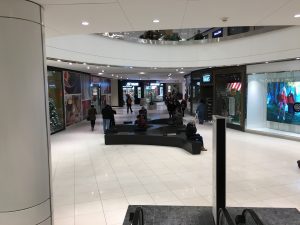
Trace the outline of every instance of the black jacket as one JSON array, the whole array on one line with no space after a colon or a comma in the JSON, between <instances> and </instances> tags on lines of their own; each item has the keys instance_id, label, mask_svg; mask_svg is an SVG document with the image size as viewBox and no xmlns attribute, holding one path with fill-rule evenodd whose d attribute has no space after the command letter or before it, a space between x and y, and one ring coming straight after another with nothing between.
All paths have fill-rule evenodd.
<instances>
[{"instance_id":1,"label":"black jacket","mask_svg":"<svg viewBox=\"0 0 300 225\"><path fill-rule=\"evenodd\" d=\"M106 105L102 110L102 115L103 119L111 119L113 116L113 112L112 108L108 105Z\"/></svg>"}]
</instances>

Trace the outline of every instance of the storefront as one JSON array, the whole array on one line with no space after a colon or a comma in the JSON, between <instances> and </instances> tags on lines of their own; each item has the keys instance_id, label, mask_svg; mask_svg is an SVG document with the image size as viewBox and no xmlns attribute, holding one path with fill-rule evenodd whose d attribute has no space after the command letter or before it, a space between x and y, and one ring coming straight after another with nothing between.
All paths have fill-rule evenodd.
<instances>
[{"instance_id":1,"label":"storefront","mask_svg":"<svg viewBox=\"0 0 300 225\"><path fill-rule=\"evenodd\" d=\"M247 114L247 122L246 129L250 131L254 131L278 135L300 137L300 112L297 112L297 108L293 108L295 104L300 103L300 69L299 60L287 62L270 63L270 65L252 65L247 68L248 76ZM278 72L275 70L280 69L287 71Z\"/></svg>"},{"instance_id":2,"label":"storefront","mask_svg":"<svg viewBox=\"0 0 300 225\"><path fill-rule=\"evenodd\" d=\"M126 103L126 97L128 94L131 98L134 104L140 104L140 102L144 97L144 83L143 81L133 80L120 80L118 81L119 91L119 106L124 106Z\"/></svg>"},{"instance_id":3,"label":"storefront","mask_svg":"<svg viewBox=\"0 0 300 225\"><path fill-rule=\"evenodd\" d=\"M214 80L214 101L213 114L227 117L227 127L228 127L244 131L245 127L245 114L246 106L245 102L246 96L246 66L238 66L236 67L231 67L217 68L213 70Z\"/></svg>"},{"instance_id":4,"label":"storefront","mask_svg":"<svg viewBox=\"0 0 300 225\"><path fill-rule=\"evenodd\" d=\"M50 129L51 133L55 133L64 129L65 129L65 125L64 104L64 98L62 80L62 71L49 70L47 71L48 77L48 95L49 103Z\"/></svg>"},{"instance_id":5,"label":"storefront","mask_svg":"<svg viewBox=\"0 0 300 225\"><path fill-rule=\"evenodd\" d=\"M147 103L154 102L162 102L164 99L164 84L162 83L156 82L150 81L152 82L145 82L145 98Z\"/></svg>"}]
</instances>

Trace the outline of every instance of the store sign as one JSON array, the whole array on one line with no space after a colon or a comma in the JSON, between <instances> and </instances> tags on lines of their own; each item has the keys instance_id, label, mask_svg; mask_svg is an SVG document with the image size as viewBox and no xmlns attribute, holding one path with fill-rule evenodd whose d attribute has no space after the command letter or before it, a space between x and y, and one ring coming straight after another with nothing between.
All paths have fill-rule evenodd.
<instances>
[{"instance_id":1,"label":"store sign","mask_svg":"<svg viewBox=\"0 0 300 225\"><path fill-rule=\"evenodd\" d=\"M210 83L211 81L211 75L209 74L205 74L205 76L204 74L202 78L203 82L204 83Z\"/></svg>"},{"instance_id":2,"label":"store sign","mask_svg":"<svg viewBox=\"0 0 300 225\"><path fill-rule=\"evenodd\" d=\"M139 83L129 82L128 83L127 81L126 86L139 86Z\"/></svg>"},{"instance_id":3,"label":"store sign","mask_svg":"<svg viewBox=\"0 0 300 225\"><path fill-rule=\"evenodd\" d=\"M294 111L296 112L300 112L300 103L295 103L294 106Z\"/></svg>"},{"instance_id":4,"label":"store sign","mask_svg":"<svg viewBox=\"0 0 300 225\"><path fill-rule=\"evenodd\" d=\"M161 84L157 83L150 83L150 86L159 86Z\"/></svg>"},{"instance_id":5,"label":"store sign","mask_svg":"<svg viewBox=\"0 0 300 225\"><path fill-rule=\"evenodd\" d=\"M213 38L223 37L223 29L221 29L223 28L219 29L213 32L212 35Z\"/></svg>"}]
</instances>

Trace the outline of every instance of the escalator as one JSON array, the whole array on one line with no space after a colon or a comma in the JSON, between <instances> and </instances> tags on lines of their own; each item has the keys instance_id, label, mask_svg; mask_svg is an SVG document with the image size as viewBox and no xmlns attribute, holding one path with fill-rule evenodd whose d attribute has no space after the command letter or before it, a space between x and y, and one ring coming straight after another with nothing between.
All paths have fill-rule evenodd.
<instances>
[{"instance_id":1,"label":"escalator","mask_svg":"<svg viewBox=\"0 0 300 225\"><path fill-rule=\"evenodd\" d=\"M264 224L255 212L254 210L250 209L245 209L244 211L243 209L242 215L237 215L235 219L236 225L264 225Z\"/></svg>"}]
</instances>

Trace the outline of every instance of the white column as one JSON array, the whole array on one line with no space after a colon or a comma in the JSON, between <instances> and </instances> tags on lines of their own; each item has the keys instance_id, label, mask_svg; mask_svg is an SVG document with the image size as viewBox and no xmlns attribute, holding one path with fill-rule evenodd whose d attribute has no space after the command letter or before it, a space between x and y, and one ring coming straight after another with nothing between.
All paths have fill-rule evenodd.
<instances>
[{"instance_id":1,"label":"white column","mask_svg":"<svg viewBox=\"0 0 300 225\"><path fill-rule=\"evenodd\" d=\"M51 224L50 172L48 120L48 101L47 97L44 49L44 38L42 22L42 8L33 2L24 0L0 0L0 225L32 225L36 224L47 225Z\"/></svg>"}]
</instances>

